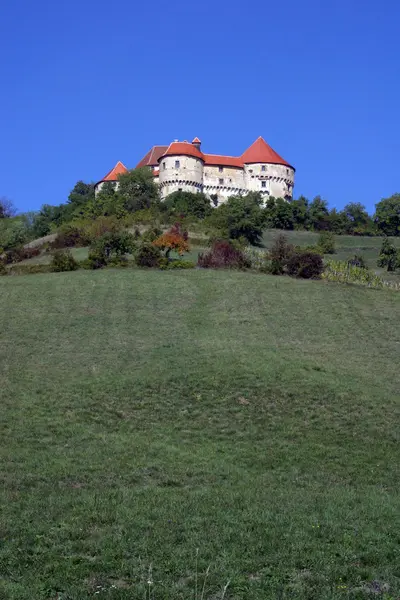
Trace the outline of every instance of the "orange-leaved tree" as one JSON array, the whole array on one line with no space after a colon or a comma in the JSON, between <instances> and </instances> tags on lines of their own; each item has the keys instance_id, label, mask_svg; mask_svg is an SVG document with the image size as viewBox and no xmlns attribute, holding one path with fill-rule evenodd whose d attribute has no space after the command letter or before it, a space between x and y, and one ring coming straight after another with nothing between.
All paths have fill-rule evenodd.
<instances>
[{"instance_id":1,"label":"orange-leaved tree","mask_svg":"<svg viewBox=\"0 0 400 600\"><path fill-rule=\"evenodd\" d=\"M187 232L182 230L180 225L181 224L177 223L172 226L170 230L163 234L153 242L153 245L165 251L165 257L169 259L169 255L172 250L176 251L179 255L183 255L184 253L189 251L188 236Z\"/></svg>"}]
</instances>

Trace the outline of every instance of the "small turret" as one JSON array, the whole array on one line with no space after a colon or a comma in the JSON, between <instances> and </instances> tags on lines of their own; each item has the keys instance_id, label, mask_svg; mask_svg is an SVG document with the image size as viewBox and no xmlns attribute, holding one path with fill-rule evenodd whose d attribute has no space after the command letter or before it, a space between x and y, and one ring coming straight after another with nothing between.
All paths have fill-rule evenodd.
<instances>
[{"instance_id":1,"label":"small turret","mask_svg":"<svg viewBox=\"0 0 400 600\"><path fill-rule=\"evenodd\" d=\"M201 148L201 140L197 137L195 137L192 142L192 143L199 151Z\"/></svg>"}]
</instances>

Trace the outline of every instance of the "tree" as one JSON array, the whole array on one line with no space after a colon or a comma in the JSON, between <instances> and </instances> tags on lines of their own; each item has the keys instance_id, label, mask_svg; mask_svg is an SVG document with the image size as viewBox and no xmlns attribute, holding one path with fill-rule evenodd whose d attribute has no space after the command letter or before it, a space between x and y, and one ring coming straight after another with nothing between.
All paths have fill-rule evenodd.
<instances>
[{"instance_id":1,"label":"tree","mask_svg":"<svg viewBox=\"0 0 400 600\"><path fill-rule=\"evenodd\" d=\"M310 224L309 213L309 203L308 199L304 196L300 196L299 198L290 202L290 205L292 209L293 215L294 229L308 229Z\"/></svg>"},{"instance_id":2,"label":"tree","mask_svg":"<svg viewBox=\"0 0 400 600\"><path fill-rule=\"evenodd\" d=\"M149 208L154 205L159 205L159 194L158 187L154 182L154 177L150 168L146 167L129 170L127 173L122 174L118 177L119 185L118 193L122 196L125 209L129 212L134 212L138 210Z\"/></svg>"},{"instance_id":3,"label":"tree","mask_svg":"<svg viewBox=\"0 0 400 600\"><path fill-rule=\"evenodd\" d=\"M84 209L84 217L95 218L102 216L116 216L120 218L126 216L127 212L124 207L124 199L116 188L115 182L105 182L99 193L87 202Z\"/></svg>"},{"instance_id":4,"label":"tree","mask_svg":"<svg viewBox=\"0 0 400 600\"><path fill-rule=\"evenodd\" d=\"M68 197L68 203L74 206L74 208L78 208L87 203L88 200L94 198L95 192L93 183L88 184L80 180L75 185Z\"/></svg>"},{"instance_id":5,"label":"tree","mask_svg":"<svg viewBox=\"0 0 400 600\"><path fill-rule=\"evenodd\" d=\"M263 212L265 225L273 228L291 230L294 228L294 222L293 207L291 203L281 198L269 197Z\"/></svg>"},{"instance_id":6,"label":"tree","mask_svg":"<svg viewBox=\"0 0 400 600\"><path fill-rule=\"evenodd\" d=\"M327 202L319 196L316 196L312 201L309 206L309 212L310 224L313 229L318 230L325 230L329 229L329 212Z\"/></svg>"},{"instance_id":7,"label":"tree","mask_svg":"<svg viewBox=\"0 0 400 600\"><path fill-rule=\"evenodd\" d=\"M382 199L376 206L375 221L380 231L386 235L391 236L395 236L400 235L400 193L396 193L390 197Z\"/></svg>"},{"instance_id":8,"label":"tree","mask_svg":"<svg viewBox=\"0 0 400 600\"><path fill-rule=\"evenodd\" d=\"M0 217L1 219L6 218L10 218L16 215L16 211L15 207L12 201L8 198L4 196L0 198Z\"/></svg>"},{"instance_id":9,"label":"tree","mask_svg":"<svg viewBox=\"0 0 400 600\"><path fill-rule=\"evenodd\" d=\"M165 256L168 260L171 251L176 251L179 255L183 255L184 253L189 251L188 237L186 231L182 231L180 224L176 223L169 231L163 234L153 242L153 245L158 248L165 251Z\"/></svg>"},{"instance_id":10,"label":"tree","mask_svg":"<svg viewBox=\"0 0 400 600\"><path fill-rule=\"evenodd\" d=\"M378 267L387 267L387 271L395 271L400 265L400 259L399 252L392 242L386 237L383 241L378 260Z\"/></svg>"},{"instance_id":11,"label":"tree","mask_svg":"<svg viewBox=\"0 0 400 600\"><path fill-rule=\"evenodd\" d=\"M167 196L163 204L170 213L178 215L181 214L188 216L193 216L202 219L211 214L212 208L209 200L205 194L201 193L194 193L183 191L177 191Z\"/></svg>"},{"instance_id":12,"label":"tree","mask_svg":"<svg viewBox=\"0 0 400 600\"><path fill-rule=\"evenodd\" d=\"M260 194L252 192L244 196L231 196L226 203L222 204L217 208L213 210L210 220L211 224L219 228L222 234L232 239L237 239L244 237L250 244L259 245L261 242L262 230L264 222L263 208L262 207L263 202Z\"/></svg>"}]
</instances>

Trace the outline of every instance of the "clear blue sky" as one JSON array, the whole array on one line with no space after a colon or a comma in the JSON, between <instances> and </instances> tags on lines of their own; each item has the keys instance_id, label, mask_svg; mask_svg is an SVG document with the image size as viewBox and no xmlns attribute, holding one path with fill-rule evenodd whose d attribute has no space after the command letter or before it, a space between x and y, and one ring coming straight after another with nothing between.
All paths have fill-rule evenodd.
<instances>
[{"instance_id":1,"label":"clear blue sky","mask_svg":"<svg viewBox=\"0 0 400 600\"><path fill-rule=\"evenodd\" d=\"M235 0L196 1L178 0L138 2L131 0L69 0L63 3L50 0L4 0L0 9L1 91L0 98L0 194L10 197L20 210L38 209L42 203L58 204L66 199L76 180L99 180L120 160L132 168L153 144L167 144L175 138L190 139L199 135L205 152L238 155L260 135L297 169L294 195L321 195L338 208L350 201L361 201L370 211L381 198L400 190L400 48L398 38L400 7L399 0L300 0L239 2Z\"/></svg>"}]
</instances>

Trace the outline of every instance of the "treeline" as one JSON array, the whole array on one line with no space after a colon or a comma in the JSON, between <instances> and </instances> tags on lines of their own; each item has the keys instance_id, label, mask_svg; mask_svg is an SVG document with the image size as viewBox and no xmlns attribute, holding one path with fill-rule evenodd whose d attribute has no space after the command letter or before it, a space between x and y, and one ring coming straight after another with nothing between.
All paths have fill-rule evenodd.
<instances>
[{"instance_id":1,"label":"treeline","mask_svg":"<svg viewBox=\"0 0 400 600\"><path fill-rule=\"evenodd\" d=\"M29 212L16 216L12 206L8 200L0 198L0 248L13 247L56 231L62 226L81 220L93 220L102 216L113 216L119 219L128 219L133 216L139 223L141 218L147 221L180 217L195 219L210 227L225 231L231 238L246 237L249 241L256 242L263 228L275 228L285 230L331 231L336 234L365 235L382 235L395 236L400 235L400 193L383 199L376 206L375 214L369 215L362 203L349 202L342 210L330 209L326 200L318 196L311 200L301 196L290 203L281 198L270 198L264 203L258 193L251 193L241 197L233 197L215 209L205 195L178 191L161 202L151 171L147 168L133 170L120 176L118 191L113 183L105 183L96 197L93 185L79 181L68 196L67 202L55 206L46 204L37 212Z\"/></svg>"}]
</instances>

